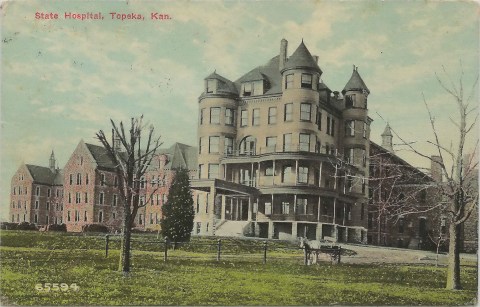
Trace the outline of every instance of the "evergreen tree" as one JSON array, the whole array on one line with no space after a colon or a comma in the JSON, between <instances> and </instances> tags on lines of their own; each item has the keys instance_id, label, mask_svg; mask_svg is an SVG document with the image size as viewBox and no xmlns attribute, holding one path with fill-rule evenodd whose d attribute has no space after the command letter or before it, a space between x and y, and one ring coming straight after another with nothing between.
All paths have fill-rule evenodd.
<instances>
[{"instance_id":1,"label":"evergreen tree","mask_svg":"<svg viewBox=\"0 0 480 307\"><path fill-rule=\"evenodd\" d=\"M164 237L168 237L172 241L176 242L189 241L193 227L194 213L194 206L192 194L190 189L189 176L188 170L181 168L175 170L173 181L169 189L168 200L163 206L162 209L161 232Z\"/></svg>"}]
</instances>

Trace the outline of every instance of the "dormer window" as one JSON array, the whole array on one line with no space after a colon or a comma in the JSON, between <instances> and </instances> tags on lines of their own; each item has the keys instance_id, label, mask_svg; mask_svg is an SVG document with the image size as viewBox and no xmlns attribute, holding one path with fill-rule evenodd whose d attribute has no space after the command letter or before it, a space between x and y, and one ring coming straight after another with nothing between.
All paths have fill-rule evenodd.
<instances>
[{"instance_id":1,"label":"dormer window","mask_svg":"<svg viewBox=\"0 0 480 307\"><path fill-rule=\"evenodd\" d=\"M215 88L216 83L215 80L211 79L212 80L207 80L207 85L206 92L209 93L213 93Z\"/></svg>"},{"instance_id":2,"label":"dormer window","mask_svg":"<svg viewBox=\"0 0 480 307\"><path fill-rule=\"evenodd\" d=\"M304 88L312 89L312 75L310 74L302 74L301 77L301 87Z\"/></svg>"},{"instance_id":3,"label":"dormer window","mask_svg":"<svg viewBox=\"0 0 480 307\"><path fill-rule=\"evenodd\" d=\"M243 96L249 96L253 95L253 83L244 83L243 86Z\"/></svg>"}]
</instances>

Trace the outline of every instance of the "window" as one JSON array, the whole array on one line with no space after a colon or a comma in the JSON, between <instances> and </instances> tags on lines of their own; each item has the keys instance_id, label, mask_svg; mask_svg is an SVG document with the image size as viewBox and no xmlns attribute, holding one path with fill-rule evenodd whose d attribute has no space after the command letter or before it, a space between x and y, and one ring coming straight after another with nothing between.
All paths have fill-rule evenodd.
<instances>
[{"instance_id":1,"label":"window","mask_svg":"<svg viewBox=\"0 0 480 307\"><path fill-rule=\"evenodd\" d=\"M349 120L345 122L345 136L354 136L355 134L355 121L353 120Z\"/></svg>"},{"instance_id":2,"label":"window","mask_svg":"<svg viewBox=\"0 0 480 307\"><path fill-rule=\"evenodd\" d=\"M167 195L166 194L162 194L162 200L163 204L166 204L168 199L167 200Z\"/></svg>"},{"instance_id":3,"label":"window","mask_svg":"<svg viewBox=\"0 0 480 307\"><path fill-rule=\"evenodd\" d=\"M113 196L113 201L112 205L115 206L117 205L117 196L115 193ZM158 200L158 194L157 196L157 202Z\"/></svg>"},{"instance_id":4,"label":"window","mask_svg":"<svg viewBox=\"0 0 480 307\"><path fill-rule=\"evenodd\" d=\"M265 202L265 215L271 215L272 213L272 203L267 202L266 204Z\"/></svg>"},{"instance_id":5,"label":"window","mask_svg":"<svg viewBox=\"0 0 480 307\"><path fill-rule=\"evenodd\" d=\"M36 213L34 216L34 223L38 223L38 217ZM18 217L17 220L18 222Z\"/></svg>"},{"instance_id":6,"label":"window","mask_svg":"<svg viewBox=\"0 0 480 307\"><path fill-rule=\"evenodd\" d=\"M288 103L284 105L284 121L292 121L293 119L293 103Z\"/></svg>"},{"instance_id":7,"label":"window","mask_svg":"<svg viewBox=\"0 0 480 307\"><path fill-rule=\"evenodd\" d=\"M69 191L68 196L68 203L71 203L71 194Z\"/></svg>"},{"instance_id":8,"label":"window","mask_svg":"<svg viewBox=\"0 0 480 307\"><path fill-rule=\"evenodd\" d=\"M226 108L225 111L225 124L228 125L234 125L234 110L229 108Z\"/></svg>"},{"instance_id":9,"label":"window","mask_svg":"<svg viewBox=\"0 0 480 307\"><path fill-rule=\"evenodd\" d=\"M210 136L209 139L209 153L218 153L219 151L219 136Z\"/></svg>"},{"instance_id":10,"label":"window","mask_svg":"<svg viewBox=\"0 0 480 307\"><path fill-rule=\"evenodd\" d=\"M447 231L446 222L446 217L442 216L441 219L441 235L445 235Z\"/></svg>"},{"instance_id":11,"label":"window","mask_svg":"<svg viewBox=\"0 0 480 307\"><path fill-rule=\"evenodd\" d=\"M288 202L282 202L282 208L281 206L282 210L281 213L284 214L289 214L290 212L290 203Z\"/></svg>"},{"instance_id":12,"label":"window","mask_svg":"<svg viewBox=\"0 0 480 307\"><path fill-rule=\"evenodd\" d=\"M101 180L100 184L101 186L105 186L105 182L106 184L105 179L105 174L102 173L100 177L100 182Z\"/></svg>"},{"instance_id":13,"label":"window","mask_svg":"<svg viewBox=\"0 0 480 307\"><path fill-rule=\"evenodd\" d=\"M36 187L36 196L40 196L40 187Z\"/></svg>"},{"instance_id":14,"label":"window","mask_svg":"<svg viewBox=\"0 0 480 307\"><path fill-rule=\"evenodd\" d=\"M118 185L118 177L116 176L114 176L114 187L117 187Z\"/></svg>"},{"instance_id":15,"label":"window","mask_svg":"<svg viewBox=\"0 0 480 307\"><path fill-rule=\"evenodd\" d=\"M73 185L73 174L70 174L69 177L69 184L72 185Z\"/></svg>"},{"instance_id":16,"label":"window","mask_svg":"<svg viewBox=\"0 0 480 307\"><path fill-rule=\"evenodd\" d=\"M360 214L360 220L363 220L364 218L364 207L365 207L363 203L362 202L361 207L360 211L361 209Z\"/></svg>"},{"instance_id":17,"label":"window","mask_svg":"<svg viewBox=\"0 0 480 307\"><path fill-rule=\"evenodd\" d=\"M253 88L252 83L244 83L243 86L243 96L251 96L253 92Z\"/></svg>"},{"instance_id":18,"label":"window","mask_svg":"<svg viewBox=\"0 0 480 307\"><path fill-rule=\"evenodd\" d=\"M196 196L196 213L199 213L200 201L200 196L198 193Z\"/></svg>"},{"instance_id":19,"label":"window","mask_svg":"<svg viewBox=\"0 0 480 307\"><path fill-rule=\"evenodd\" d=\"M84 211L84 222L87 222L87 211Z\"/></svg>"},{"instance_id":20,"label":"window","mask_svg":"<svg viewBox=\"0 0 480 307\"><path fill-rule=\"evenodd\" d=\"M199 139L199 153L200 155L203 151L203 145L204 147L203 139L201 136Z\"/></svg>"},{"instance_id":21,"label":"window","mask_svg":"<svg viewBox=\"0 0 480 307\"><path fill-rule=\"evenodd\" d=\"M277 108L275 107L270 107L268 113L268 124L276 124Z\"/></svg>"},{"instance_id":22,"label":"window","mask_svg":"<svg viewBox=\"0 0 480 307\"><path fill-rule=\"evenodd\" d=\"M146 185L146 180L144 176L143 175L140 179L140 187L141 189L145 189Z\"/></svg>"},{"instance_id":23,"label":"window","mask_svg":"<svg viewBox=\"0 0 480 307\"><path fill-rule=\"evenodd\" d=\"M363 137L366 138L367 138L367 132L368 126L366 122L364 122L363 125Z\"/></svg>"},{"instance_id":24,"label":"window","mask_svg":"<svg viewBox=\"0 0 480 307\"><path fill-rule=\"evenodd\" d=\"M283 135L283 150L284 152L293 150L292 149L291 143L292 141L292 134L290 133Z\"/></svg>"},{"instance_id":25,"label":"window","mask_svg":"<svg viewBox=\"0 0 480 307\"><path fill-rule=\"evenodd\" d=\"M247 126L248 120L248 111L246 110L241 110L241 126L244 127L242 126Z\"/></svg>"},{"instance_id":26,"label":"window","mask_svg":"<svg viewBox=\"0 0 480 307\"><path fill-rule=\"evenodd\" d=\"M88 203L88 194L86 191L84 194L84 202L87 203Z\"/></svg>"},{"instance_id":27,"label":"window","mask_svg":"<svg viewBox=\"0 0 480 307\"><path fill-rule=\"evenodd\" d=\"M311 104L309 103L301 103L300 106L300 120L305 121L311 121Z\"/></svg>"},{"instance_id":28,"label":"window","mask_svg":"<svg viewBox=\"0 0 480 307\"><path fill-rule=\"evenodd\" d=\"M81 174L79 173L77 173L76 179L76 183L77 185L81 185Z\"/></svg>"},{"instance_id":29,"label":"window","mask_svg":"<svg viewBox=\"0 0 480 307\"><path fill-rule=\"evenodd\" d=\"M353 148L349 148L345 150L345 156L344 156L347 163L353 164L354 162L354 150Z\"/></svg>"},{"instance_id":30,"label":"window","mask_svg":"<svg viewBox=\"0 0 480 307\"><path fill-rule=\"evenodd\" d=\"M46 210L50 210L50 202L46 202Z\"/></svg>"},{"instance_id":31,"label":"window","mask_svg":"<svg viewBox=\"0 0 480 307\"><path fill-rule=\"evenodd\" d=\"M292 171L292 167L287 165L282 167L282 182L289 182L291 177Z\"/></svg>"},{"instance_id":32,"label":"window","mask_svg":"<svg viewBox=\"0 0 480 307\"><path fill-rule=\"evenodd\" d=\"M400 218L398 228L398 233L402 234L403 232L404 234L404 218Z\"/></svg>"},{"instance_id":33,"label":"window","mask_svg":"<svg viewBox=\"0 0 480 307\"><path fill-rule=\"evenodd\" d=\"M208 213L209 206L208 201L205 203L205 213Z\"/></svg>"},{"instance_id":34,"label":"window","mask_svg":"<svg viewBox=\"0 0 480 307\"><path fill-rule=\"evenodd\" d=\"M207 80L207 85L206 92L209 93L213 93L215 88L215 80L209 79L211 80Z\"/></svg>"},{"instance_id":35,"label":"window","mask_svg":"<svg viewBox=\"0 0 480 307\"><path fill-rule=\"evenodd\" d=\"M101 223L103 222L103 211L99 211L98 222ZM142 216L140 213L140 218Z\"/></svg>"},{"instance_id":36,"label":"window","mask_svg":"<svg viewBox=\"0 0 480 307\"><path fill-rule=\"evenodd\" d=\"M308 183L308 174L309 170L308 167L299 167L298 170L298 182L301 183Z\"/></svg>"},{"instance_id":37,"label":"window","mask_svg":"<svg viewBox=\"0 0 480 307\"><path fill-rule=\"evenodd\" d=\"M326 131L328 135L334 136L335 124L335 119L329 116L327 116L327 131Z\"/></svg>"},{"instance_id":38,"label":"window","mask_svg":"<svg viewBox=\"0 0 480 307\"><path fill-rule=\"evenodd\" d=\"M209 222L207 222L206 225L206 232L208 232L209 228Z\"/></svg>"},{"instance_id":39,"label":"window","mask_svg":"<svg viewBox=\"0 0 480 307\"><path fill-rule=\"evenodd\" d=\"M51 197L51 189L48 189L47 192L47 197Z\"/></svg>"},{"instance_id":40,"label":"window","mask_svg":"<svg viewBox=\"0 0 480 307\"><path fill-rule=\"evenodd\" d=\"M220 110L222 110L218 107L211 107L210 110L210 123L213 124L220 124Z\"/></svg>"},{"instance_id":41,"label":"window","mask_svg":"<svg viewBox=\"0 0 480 307\"><path fill-rule=\"evenodd\" d=\"M141 207L145 205L145 196L140 196L139 199L139 206Z\"/></svg>"},{"instance_id":42,"label":"window","mask_svg":"<svg viewBox=\"0 0 480 307\"><path fill-rule=\"evenodd\" d=\"M60 191L58 188L56 191L56 197L59 197Z\"/></svg>"},{"instance_id":43,"label":"window","mask_svg":"<svg viewBox=\"0 0 480 307\"><path fill-rule=\"evenodd\" d=\"M198 177L199 179L203 178L202 175L203 166L204 166L203 164L199 164L198 167Z\"/></svg>"},{"instance_id":44,"label":"window","mask_svg":"<svg viewBox=\"0 0 480 307\"><path fill-rule=\"evenodd\" d=\"M274 175L273 162L270 162L272 163L268 163L270 164L266 166L265 171L265 176L272 176Z\"/></svg>"},{"instance_id":45,"label":"window","mask_svg":"<svg viewBox=\"0 0 480 307\"><path fill-rule=\"evenodd\" d=\"M35 202L35 209L39 209L39 202L37 199Z\"/></svg>"},{"instance_id":46,"label":"window","mask_svg":"<svg viewBox=\"0 0 480 307\"><path fill-rule=\"evenodd\" d=\"M200 110L200 117L199 119L200 125L203 125L205 116L205 110L204 108Z\"/></svg>"},{"instance_id":47,"label":"window","mask_svg":"<svg viewBox=\"0 0 480 307\"><path fill-rule=\"evenodd\" d=\"M366 190L366 178L364 177L362 177L362 194L365 194Z\"/></svg>"},{"instance_id":48,"label":"window","mask_svg":"<svg viewBox=\"0 0 480 307\"><path fill-rule=\"evenodd\" d=\"M277 137L268 137L267 136L266 141L267 152L275 152L276 150L276 143Z\"/></svg>"},{"instance_id":49,"label":"window","mask_svg":"<svg viewBox=\"0 0 480 307\"><path fill-rule=\"evenodd\" d=\"M209 164L208 169L208 178L211 179L217 178L218 176L219 165L217 164Z\"/></svg>"},{"instance_id":50,"label":"window","mask_svg":"<svg viewBox=\"0 0 480 307\"><path fill-rule=\"evenodd\" d=\"M317 113L317 117L316 121L318 129L319 130L321 130L322 124L322 114L319 110Z\"/></svg>"},{"instance_id":51,"label":"window","mask_svg":"<svg viewBox=\"0 0 480 307\"><path fill-rule=\"evenodd\" d=\"M104 204L104 194L102 191L99 195L99 204L102 205Z\"/></svg>"},{"instance_id":52,"label":"window","mask_svg":"<svg viewBox=\"0 0 480 307\"><path fill-rule=\"evenodd\" d=\"M294 75L292 74L288 74L287 76L286 74L285 82L285 86L286 90L288 88L292 88L293 86L293 79Z\"/></svg>"},{"instance_id":53,"label":"window","mask_svg":"<svg viewBox=\"0 0 480 307\"><path fill-rule=\"evenodd\" d=\"M74 203L79 204L81 201L81 196L80 192L76 192L76 202Z\"/></svg>"},{"instance_id":54,"label":"window","mask_svg":"<svg viewBox=\"0 0 480 307\"><path fill-rule=\"evenodd\" d=\"M153 213L150 213L150 219L149 220L150 224L153 224Z\"/></svg>"},{"instance_id":55,"label":"window","mask_svg":"<svg viewBox=\"0 0 480 307\"><path fill-rule=\"evenodd\" d=\"M69 210L67 213L67 221L71 221L71 213Z\"/></svg>"},{"instance_id":56,"label":"window","mask_svg":"<svg viewBox=\"0 0 480 307\"><path fill-rule=\"evenodd\" d=\"M299 215L303 215L307 214L307 198L303 198L299 197L297 199L297 205L296 203L297 208L296 213Z\"/></svg>"},{"instance_id":57,"label":"window","mask_svg":"<svg viewBox=\"0 0 480 307\"><path fill-rule=\"evenodd\" d=\"M312 89L312 75L310 74L302 74L301 77L301 87L303 88L307 88Z\"/></svg>"},{"instance_id":58,"label":"window","mask_svg":"<svg viewBox=\"0 0 480 307\"><path fill-rule=\"evenodd\" d=\"M201 222L197 222L196 225L196 233L199 234L201 230Z\"/></svg>"},{"instance_id":59,"label":"window","mask_svg":"<svg viewBox=\"0 0 480 307\"><path fill-rule=\"evenodd\" d=\"M254 126L258 126L260 123L260 109L253 109L252 125Z\"/></svg>"},{"instance_id":60,"label":"window","mask_svg":"<svg viewBox=\"0 0 480 307\"><path fill-rule=\"evenodd\" d=\"M310 147L310 135L308 134L300 133L299 138L299 150L302 151L309 151Z\"/></svg>"},{"instance_id":61,"label":"window","mask_svg":"<svg viewBox=\"0 0 480 307\"><path fill-rule=\"evenodd\" d=\"M227 155L232 155L233 153L233 138L231 137L225 137L224 142L224 153Z\"/></svg>"},{"instance_id":62,"label":"window","mask_svg":"<svg viewBox=\"0 0 480 307\"><path fill-rule=\"evenodd\" d=\"M346 96L345 97L345 106L346 108L350 108L355 107L355 95L348 95Z\"/></svg>"},{"instance_id":63,"label":"window","mask_svg":"<svg viewBox=\"0 0 480 307\"><path fill-rule=\"evenodd\" d=\"M85 174L85 182L88 186L89 182L89 174L87 174L89 173Z\"/></svg>"}]
</instances>

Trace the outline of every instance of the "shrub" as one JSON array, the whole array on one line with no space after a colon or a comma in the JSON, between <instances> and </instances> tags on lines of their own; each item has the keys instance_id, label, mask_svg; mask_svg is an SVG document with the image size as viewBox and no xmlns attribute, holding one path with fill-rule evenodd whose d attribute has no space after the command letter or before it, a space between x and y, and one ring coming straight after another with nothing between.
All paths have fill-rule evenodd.
<instances>
[{"instance_id":1,"label":"shrub","mask_svg":"<svg viewBox=\"0 0 480 307\"><path fill-rule=\"evenodd\" d=\"M108 227L104 225L98 224L88 224L83 226L82 227L82 232L93 232L108 233L109 231Z\"/></svg>"},{"instance_id":2,"label":"shrub","mask_svg":"<svg viewBox=\"0 0 480 307\"><path fill-rule=\"evenodd\" d=\"M38 230L37 226L35 224L26 222L22 222L17 225L16 230Z\"/></svg>"},{"instance_id":3,"label":"shrub","mask_svg":"<svg viewBox=\"0 0 480 307\"><path fill-rule=\"evenodd\" d=\"M52 225L48 225L46 230L49 231L59 231L66 232L67 230L66 224L50 224Z\"/></svg>"}]
</instances>

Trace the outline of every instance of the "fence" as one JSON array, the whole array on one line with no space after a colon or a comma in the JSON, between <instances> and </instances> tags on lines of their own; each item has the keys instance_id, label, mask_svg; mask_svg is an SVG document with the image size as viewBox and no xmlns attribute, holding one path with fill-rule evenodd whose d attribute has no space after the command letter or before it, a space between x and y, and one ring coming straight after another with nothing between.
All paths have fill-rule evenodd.
<instances>
[{"instance_id":1,"label":"fence","mask_svg":"<svg viewBox=\"0 0 480 307\"><path fill-rule=\"evenodd\" d=\"M284 258L297 259L301 259L305 265L309 264L322 253L329 255L332 262L340 263L341 255L341 248L337 246L323 246L319 249L313 250L309 250L304 248L275 244L274 242L262 241L251 241L251 244L246 244L242 242L241 247L230 239L224 240L220 239L210 242L173 242L167 238L154 240L140 240L132 238L131 243L131 251L136 251L135 246L142 246L144 251L146 246L151 245L155 246L149 250L163 252L163 261L167 262L169 258L181 259L190 258L214 259L217 261L239 259L245 260L247 258L255 260L261 260L263 264L267 264L268 254L278 260ZM105 235L105 258L108 257L112 240L121 241L121 235ZM188 252L184 254L175 253L176 250L182 250ZM201 253L201 256L187 253ZM280 256L284 253L285 257Z\"/></svg>"}]
</instances>

